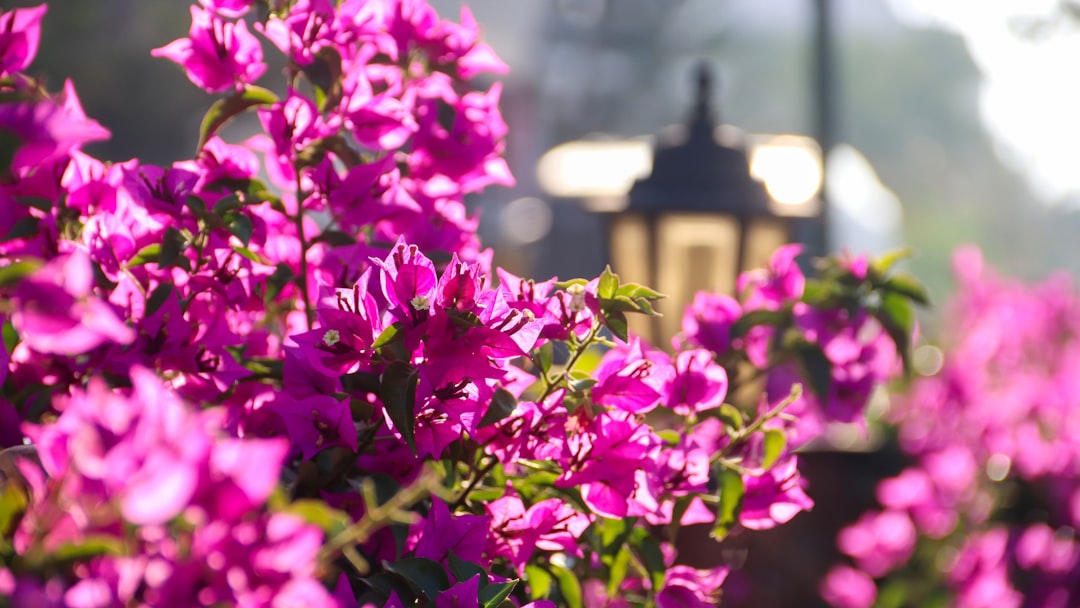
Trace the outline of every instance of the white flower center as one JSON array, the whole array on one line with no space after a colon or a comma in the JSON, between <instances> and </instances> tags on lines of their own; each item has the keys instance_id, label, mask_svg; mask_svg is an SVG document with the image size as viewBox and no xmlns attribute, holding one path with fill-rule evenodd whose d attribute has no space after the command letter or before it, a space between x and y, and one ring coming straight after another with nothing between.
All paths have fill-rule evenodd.
<instances>
[{"instance_id":1,"label":"white flower center","mask_svg":"<svg viewBox=\"0 0 1080 608\"><path fill-rule=\"evenodd\" d=\"M410 305L417 311L424 310L428 310L430 307L430 302L428 297L423 295L417 295L410 301Z\"/></svg>"},{"instance_id":2,"label":"white flower center","mask_svg":"<svg viewBox=\"0 0 1080 608\"><path fill-rule=\"evenodd\" d=\"M329 329L324 334L322 340L326 346L331 347L340 342L340 334L337 330Z\"/></svg>"}]
</instances>

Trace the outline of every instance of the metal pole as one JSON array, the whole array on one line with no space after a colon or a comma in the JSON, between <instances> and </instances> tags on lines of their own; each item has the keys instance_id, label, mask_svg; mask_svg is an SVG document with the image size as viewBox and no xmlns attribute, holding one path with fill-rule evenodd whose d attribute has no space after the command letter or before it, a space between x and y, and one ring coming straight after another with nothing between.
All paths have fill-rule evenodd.
<instances>
[{"instance_id":1,"label":"metal pole","mask_svg":"<svg viewBox=\"0 0 1080 608\"><path fill-rule=\"evenodd\" d=\"M834 87L835 75L833 59L833 42L832 19L830 13L830 0L813 0L815 12L813 44L813 78L814 134L821 148L823 175L827 175L828 154L836 142ZM827 180L823 180L819 195L821 205L819 215L814 219L807 243L808 252L812 255L823 255L829 253L828 225L829 221L829 194L827 188Z\"/></svg>"}]
</instances>

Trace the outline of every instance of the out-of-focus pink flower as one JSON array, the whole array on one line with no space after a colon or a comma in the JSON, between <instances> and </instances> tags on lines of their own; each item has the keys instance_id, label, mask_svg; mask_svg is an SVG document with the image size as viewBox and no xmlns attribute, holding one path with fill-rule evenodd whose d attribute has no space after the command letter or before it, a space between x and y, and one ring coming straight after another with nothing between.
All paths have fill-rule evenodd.
<instances>
[{"instance_id":1,"label":"out-of-focus pink flower","mask_svg":"<svg viewBox=\"0 0 1080 608\"><path fill-rule=\"evenodd\" d=\"M85 143L108 139L110 133L96 122L87 118L77 97L72 82L67 80L61 95L55 100L50 99L38 102L21 102L0 104L0 129L14 134L21 142L11 160L11 171L14 175L23 177L42 167L62 159Z\"/></svg>"},{"instance_id":2,"label":"out-of-focus pink flower","mask_svg":"<svg viewBox=\"0 0 1080 608\"><path fill-rule=\"evenodd\" d=\"M210 11L192 5L191 9L192 21L188 38L182 38L150 52L154 56L169 59L184 68L190 80L197 86L209 92L221 92L241 88L245 84L254 83L266 70L260 42L248 31L244 21L226 22Z\"/></svg>"},{"instance_id":3,"label":"out-of-focus pink flower","mask_svg":"<svg viewBox=\"0 0 1080 608\"><path fill-rule=\"evenodd\" d=\"M687 307L682 322L682 330L688 342L722 355L728 351L731 345L731 327L742 314L742 308L736 299L724 294L713 294L701 291L696 293L692 304Z\"/></svg>"},{"instance_id":4,"label":"out-of-focus pink flower","mask_svg":"<svg viewBox=\"0 0 1080 608\"><path fill-rule=\"evenodd\" d=\"M92 294L93 272L90 260L84 251L78 249L53 259L43 267L18 283L12 296L15 307L12 317L12 323L25 343L31 348L41 353L74 355L84 353L108 342L123 344L130 343L135 337L134 331L123 322L110 305Z\"/></svg>"},{"instance_id":5,"label":"out-of-focus pink flower","mask_svg":"<svg viewBox=\"0 0 1080 608\"><path fill-rule=\"evenodd\" d=\"M853 558L862 570L877 578L883 576L910 557L914 549L917 534L911 520L905 513L896 511L886 511L879 513L865 513L858 522L843 529L838 536L837 544L841 551Z\"/></svg>"},{"instance_id":6,"label":"out-of-focus pink flower","mask_svg":"<svg viewBox=\"0 0 1080 608\"><path fill-rule=\"evenodd\" d=\"M0 14L0 78L25 70L36 56L40 39L41 21L47 10L47 5L43 4L36 7L16 9Z\"/></svg>"},{"instance_id":7,"label":"out-of-focus pink flower","mask_svg":"<svg viewBox=\"0 0 1080 608\"><path fill-rule=\"evenodd\" d=\"M835 608L871 608L877 596L877 590L872 578L865 573L847 566L835 566L828 573L822 582L820 590L821 597Z\"/></svg>"}]
</instances>

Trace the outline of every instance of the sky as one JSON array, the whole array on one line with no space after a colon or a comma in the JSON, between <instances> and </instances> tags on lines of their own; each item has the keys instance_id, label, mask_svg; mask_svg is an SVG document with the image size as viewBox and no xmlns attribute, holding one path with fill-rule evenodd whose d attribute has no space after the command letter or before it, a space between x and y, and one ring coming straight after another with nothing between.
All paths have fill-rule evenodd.
<instances>
[{"instance_id":1,"label":"sky","mask_svg":"<svg viewBox=\"0 0 1080 608\"><path fill-rule=\"evenodd\" d=\"M1051 17L1057 2L1053 0L888 0L890 7L897 18L908 25L942 27L961 35L983 76L980 94L980 112L985 125L995 139L999 154L1005 162L1027 176L1034 193L1043 203L1054 204L1069 199L1080 205L1080 76L1075 68L1080 61L1080 22L1070 24L1057 17L1056 27L1046 28L1044 37L1018 36L1016 25L1019 21Z\"/></svg>"}]
</instances>

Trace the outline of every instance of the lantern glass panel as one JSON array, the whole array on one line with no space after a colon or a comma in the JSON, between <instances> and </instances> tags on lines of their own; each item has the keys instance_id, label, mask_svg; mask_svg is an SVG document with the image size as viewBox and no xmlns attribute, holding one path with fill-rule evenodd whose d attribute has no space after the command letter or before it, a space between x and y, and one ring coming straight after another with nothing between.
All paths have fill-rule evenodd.
<instances>
[{"instance_id":1,"label":"lantern glass panel","mask_svg":"<svg viewBox=\"0 0 1080 608\"><path fill-rule=\"evenodd\" d=\"M738 268L740 230L736 219L728 216L709 214L675 213L662 215L657 219L656 234L657 275L655 283L658 289L669 297L658 303L657 309L665 316L660 318L660 334L663 338L663 345L679 331L684 310L692 301L695 293L700 290L732 294L734 289Z\"/></svg>"}]
</instances>

